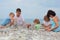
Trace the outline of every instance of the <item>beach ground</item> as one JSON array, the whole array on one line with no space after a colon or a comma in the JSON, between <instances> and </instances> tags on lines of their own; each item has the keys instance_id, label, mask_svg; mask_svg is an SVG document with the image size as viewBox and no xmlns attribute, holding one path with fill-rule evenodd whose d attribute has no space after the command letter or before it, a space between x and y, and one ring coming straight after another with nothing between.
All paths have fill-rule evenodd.
<instances>
[{"instance_id":1,"label":"beach ground","mask_svg":"<svg viewBox=\"0 0 60 40\"><path fill-rule=\"evenodd\" d=\"M0 29L0 40L60 40L60 32L48 32L41 28L40 30L36 30L24 28L22 27L18 28L14 28L12 27L10 28Z\"/></svg>"}]
</instances>

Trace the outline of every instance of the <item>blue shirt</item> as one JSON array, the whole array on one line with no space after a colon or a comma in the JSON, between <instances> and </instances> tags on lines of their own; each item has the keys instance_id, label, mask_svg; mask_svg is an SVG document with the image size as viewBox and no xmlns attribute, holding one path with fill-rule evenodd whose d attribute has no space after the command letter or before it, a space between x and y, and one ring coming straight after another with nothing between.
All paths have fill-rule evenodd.
<instances>
[{"instance_id":1,"label":"blue shirt","mask_svg":"<svg viewBox=\"0 0 60 40\"><path fill-rule=\"evenodd\" d=\"M3 26L5 26L11 22L11 19L9 18L5 19L1 24Z\"/></svg>"},{"instance_id":2,"label":"blue shirt","mask_svg":"<svg viewBox=\"0 0 60 40\"><path fill-rule=\"evenodd\" d=\"M59 23L59 27L52 31L56 32L60 32L60 21ZM51 24L52 24L51 28L54 28L55 27L55 23L52 19Z\"/></svg>"}]
</instances>

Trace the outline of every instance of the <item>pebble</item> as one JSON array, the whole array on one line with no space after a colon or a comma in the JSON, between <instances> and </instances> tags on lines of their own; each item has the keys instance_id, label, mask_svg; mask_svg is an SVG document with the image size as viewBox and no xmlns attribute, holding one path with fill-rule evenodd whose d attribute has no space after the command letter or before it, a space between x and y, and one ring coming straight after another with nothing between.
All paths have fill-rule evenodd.
<instances>
[{"instance_id":1,"label":"pebble","mask_svg":"<svg viewBox=\"0 0 60 40\"><path fill-rule=\"evenodd\" d=\"M25 28L18 28L16 29L8 27L9 28L6 28L2 30L0 29L1 30L0 33L0 40L60 40L60 32L56 32L58 33L54 32L48 32L43 29L37 30L32 30Z\"/></svg>"}]
</instances>

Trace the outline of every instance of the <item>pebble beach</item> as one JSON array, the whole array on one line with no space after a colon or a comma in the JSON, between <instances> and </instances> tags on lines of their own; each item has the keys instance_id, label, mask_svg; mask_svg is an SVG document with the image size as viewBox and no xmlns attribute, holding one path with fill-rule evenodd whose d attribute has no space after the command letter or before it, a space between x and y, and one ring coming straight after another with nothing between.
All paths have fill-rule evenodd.
<instances>
[{"instance_id":1,"label":"pebble beach","mask_svg":"<svg viewBox=\"0 0 60 40\"><path fill-rule=\"evenodd\" d=\"M17 27L19 28L14 27L16 28L13 27L9 27L4 29L0 29L0 40L60 40L60 32L48 32L43 29L44 28L40 28L39 30L30 29L19 26Z\"/></svg>"}]
</instances>

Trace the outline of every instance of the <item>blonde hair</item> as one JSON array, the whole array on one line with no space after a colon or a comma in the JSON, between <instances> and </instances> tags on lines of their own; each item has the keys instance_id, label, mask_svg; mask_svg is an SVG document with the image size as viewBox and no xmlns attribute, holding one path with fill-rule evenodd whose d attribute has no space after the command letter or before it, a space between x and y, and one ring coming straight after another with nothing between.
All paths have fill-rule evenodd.
<instances>
[{"instance_id":1,"label":"blonde hair","mask_svg":"<svg viewBox=\"0 0 60 40\"><path fill-rule=\"evenodd\" d=\"M9 16L11 15L15 15L14 16L16 15L12 12L10 12Z\"/></svg>"}]
</instances>

